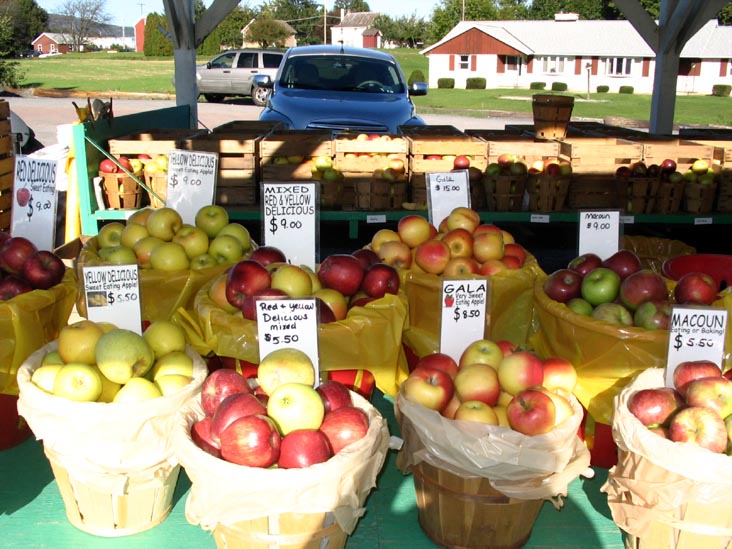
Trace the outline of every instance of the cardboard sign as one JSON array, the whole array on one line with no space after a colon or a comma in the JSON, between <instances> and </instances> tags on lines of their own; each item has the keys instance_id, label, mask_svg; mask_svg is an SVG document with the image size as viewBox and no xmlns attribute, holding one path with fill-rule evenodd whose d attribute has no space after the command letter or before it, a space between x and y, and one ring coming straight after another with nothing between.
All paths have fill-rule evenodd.
<instances>
[{"instance_id":1,"label":"cardboard sign","mask_svg":"<svg viewBox=\"0 0 732 549\"><path fill-rule=\"evenodd\" d=\"M579 237L578 256L587 253L594 253L604 260L616 253L619 249L620 237L620 211L580 211L578 225Z\"/></svg>"},{"instance_id":2,"label":"cardboard sign","mask_svg":"<svg viewBox=\"0 0 732 549\"><path fill-rule=\"evenodd\" d=\"M201 207L213 204L218 164L218 155L214 153L179 150L174 150L169 153L166 206L177 210L186 224L194 224L196 214Z\"/></svg>"},{"instance_id":3,"label":"cardboard sign","mask_svg":"<svg viewBox=\"0 0 732 549\"><path fill-rule=\"evenodd\" d=\"M427 187L429 221L436 226L457 207L470 207L470 190L468 174L468 170L457 170L452 172L432 173L426 173Z\"/></svg>"},{"instance_id":4,"label":"cardboard sign","mask_svg":"<svg viewBox=\"0 0 732 549\"><path fill-rule=\"evenodd\" d=\"M286 183L262 183L263 222L263 240L267 246L273 246L283 251L289 263L296 265L305 265L315 270L317 251L317 223L319 212L319 196L317 183L290 182Z\"/></svg>"},{"instance_id":5,"label":"cardboard sign","mask_svg":"<svg viewBox=\"0 0 732 549\"><path fill-rule=\"evenodd\" d=\"M109 322L120 328L124 328L142 334L141 304L139 286L139 265L108 265L106 266L83 267L83 280L87 310L87 318L95 322Z\"/></svg>"},{"instance_id":6,"label":"cardboard sign","mask_svg":"<svg viewBox=\"0 0 732 549\"><path fill-rule=\"evenodd\" d=\"M12 236L24 237L33 242L39 250L53 250L55 246L55 238L57 203L57 183L58 175L57 162L53 160L35 158L27 156L16 156L15 161L15 171L12 197L11 226L10 232Z\"/></svg>"},{"instance_id":7,"label":"cardboard sign","mask_svg":"<svg viewBox=\"0 0 732 549\"><path fill-rule=\"evenodd\" d=\"M489 280L483 279L474 280L442 280L442 305L440 347L440 352L449 355L457 362L465 348L474 341L484 338L485 332L488 289Z\"/></svg>"}]
</instances>

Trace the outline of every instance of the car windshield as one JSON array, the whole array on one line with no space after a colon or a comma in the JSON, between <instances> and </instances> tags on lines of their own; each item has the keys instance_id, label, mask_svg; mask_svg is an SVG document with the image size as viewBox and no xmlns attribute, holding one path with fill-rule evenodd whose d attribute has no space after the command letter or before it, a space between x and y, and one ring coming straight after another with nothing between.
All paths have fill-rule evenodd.
<instances>
[{"instance_id":1,"label":"car windshield","mask_svg":"<svg viewBox=\"0 0 732 549\"><path fill-rule=\"evenodd\" d=\"M338 54L336 55L301 56L290 57L283 68L279 84L287 88L375 93L404 93L404 85L396 66L381 60Z\"/></svg>"}]
</instances>

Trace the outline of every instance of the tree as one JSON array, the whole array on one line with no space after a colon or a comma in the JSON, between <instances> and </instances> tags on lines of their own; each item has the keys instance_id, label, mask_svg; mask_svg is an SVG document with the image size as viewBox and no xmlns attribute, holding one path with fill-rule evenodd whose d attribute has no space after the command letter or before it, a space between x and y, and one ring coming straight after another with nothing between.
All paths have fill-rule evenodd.
<instances>
[{"instance_id":1,"label":"tree","mask_svg":"<svg viewBox=\"0 0 732 549\"><path fill-rule=\"evenodd\" d=\"M242 31L251 21L257 17L257 13L254 9L237 7L223 20L209 36L207 36L199 50L200 54L210 55L217 53L223 49L228 49L241 47L243 43Z\"/></svg>"},{"instance_id":2,"label":"tree","mask_svg":"<svg viewBox=\"0 0 732 549\"><path fill-rule=\"evenodd\" d=\"M720 25L732 25L732 3L729 3L716 15Z\"/></svg>"},{"instance_id":3,"label":"tree","mask_svg":"<svg viewBox=\"0 0 732 549\"><path fill-rule=\"evenodd\" d=\"M106 24L111 20L105 9L105 0L67 0L61 5L60 14L66 16L70 22L70 28L66 29L61 33L64 37L65 41L71 44L74 51L81 51L84 45L92 34L98 33L100 27Z\"/></svg>"},{"instance_id":4,"label":"tree","mask_svg":"<svg viewBox=\"0 0 732 549\"><path fill-rule=\"evenodd\" d=\"M529 18L545 20L553 19L555 14L560 13L577 13L581 19L589 20L606 19L611 20L618 19L622 17L620 13L609 0L533 0L529 9ZM641 4L651 4L657 0L641 0Z\"/></svg>"},{"instance_id":5,"label":"tree","mask_svg":"<svg viewBox=\"0 0 732 549\"><path fill-rule=\"evenodd\" d=\"M279 21L271 19L260 18L254 21L248 29L246 36L247 40L259 43L263 48L272 47L284 47L286 42L290 35L290 31Z\"/></svg>"},{"instance_id":6,"label":"tree","mask_svg":"<svg viewBox=\"0 0 732 549\"><path fill-rule=\"evenodd\" d=\"M0 15L9 17L11 33L9 40L8 51L11 56L15 56L31 48L33 39L46 30L48 13L37 5L36 0L0 0Z\"/></svg>"},{"instance_id":7,"label":"tree","mask_svg":"<svg viewBox=\"0 0 732 549\"><path fill-rule=\"evenodd\" d=\"M260 17L285 21L295 29L298 42L304 44L322 43L322 5L312 0L268 0L261 6Z\"/></svg>"},{"instance_id":8,"label":"tree","mask_svg":"<svg viewBox=\"0 0 732 549\"><path fill-rule=\"evenodd\" d=\"M492 0L442 0L442 5L437 7L433 10L431 33L433 38L438 40L445 36L456 24L462 20L474 21L487 20L493 20L497 19L498 11L496 7L496 3ZM463 4L464 6L464 18L463 17Z\"/></svg>"},{"instance_id":9,"label":"tree","mask_svg":"<svg viewBox=\"0 0 732 549\"><path fill-rule=\"evenodd\" d=\"M354 13L363 12L370 12L371 10L367 2L363 0L335 0L332 12L339 14L341 9L346 13L350 11Z\"/></svg>"},{"instance_id":10,"label":"tree","mask_svg":"<svg viewBox=\"0 0 732 549\"><path fill-rule=\"evenodd\" d=\"M9 57L9 50L7 49L12 42L12 21L8 15L0 15L0 86L17 87L22 79L23 75L19 68L19 62L4 58Z\"/></svg>"},{"instance_id":11,"label":"tree","mask_svg":"<svg viewBox=\"0 0 732 549\"><path fill-rule=\"evenodd\" d=\"M428 25L423 18L418 18L414 15L407 17L402 17L395 20L388 16L384 15L380 15L375 19L373 27L378 29L382 34L382 41L394 43L400 47L405 47L414 48L424 43L428 36L429 31Z\"/></svg>"},{"instance_id":12,"label":"tree","mask_svg":"<svg viewBox=\"0 0 732 549\"><path fill-rule=\"evenodd\" d=\"M161 26L167 33L168 29L167 17L156 13L151 13L146 17L144 36L144 46L143 50L145 56L173 56L173 47L172 43L161 29Z\"/></svg>"}]
</instances>

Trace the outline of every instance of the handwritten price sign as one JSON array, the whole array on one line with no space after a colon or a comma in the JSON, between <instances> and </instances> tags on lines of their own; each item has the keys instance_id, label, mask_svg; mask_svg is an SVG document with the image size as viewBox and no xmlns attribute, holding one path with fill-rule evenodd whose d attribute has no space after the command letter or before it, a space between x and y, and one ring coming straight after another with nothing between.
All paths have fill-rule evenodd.
<instances>
[{"instance_id":1,"label":"handwritten price sign","mask_svg":"<svg viewBox=\"0 0 732 549\"><path fill-rule=\"evenodd\" d=\"M137 265L121 265L119 266L99 266L83 268L83 279L88 319L97 322L110 322L119 327L142 333L142 327L139 282L139 270Z\"/></svg>"},{"instance_id":2,"label":"handwritten price sign","mask_svg":"<svg viewBox=\"0 0 732 549\"><path fill-rule=\"evenodd\" d=\"M317 230L318 200L318 188L315 183L263 183L262 188L263 220L264 241L266 245L276 247L283 251L289 262L296 265L305 265L314 269L316 262Z\"/></svg>"},{"instance_id":3,"label":"handwritten price sign","mask_svg":"<svg viewBox=\"0 0 732 549\"><path fill-rule=\"evenodd\" d=\"M481 279L482 280L442 280L442 305L440 351L452 357L457 361L465 348L473 341L484 338L486 319L488 288L489 281Z\"/></svg>"},{"instance_id":4,"label":"handwritten price sign","mask_svg":"<svg viewBox=\"0 0 732 549\"><path fill-rule=\"evenodd\" d=\"M727 310L708 307L690 307L674 306L672 312L669 331L668 356L666 368L666 386L673 386L673 373L677 365L686 361L709 360L721 367L724 353L724 345L727 326Z\"/></svg>"},{"instance_id":5,"label":"handwritten price sign","mask_svg":"<svg viewBox=\"0 0 732 549\"><path fill-rule=\"evenodd\" d=\"M579 216L579 240L578 255L593 253L604 259L609 257L618 251L620 239L620 211L580 211Z\"/></svg>"},{"instance_id":6,"label":"handwritten price sign","mask_svg":"<svg viewBox=\"0 0 732 549\"><path fill-rule=\"evenodd\" d=\"M202 206L213 204L218 162L218 155L214 153L179 150L174 150L169 153L166 205L177 210L185 222L191 224L195 223L195 215Z\"/></svg>"},{"instance_id":7,"label":"handwritten price sign","mask_svg":"<svg viewBox=\"0 0 732 549\"><path fill-rule=\"evenodd\" d=\"M468 175L468 170L457 170L453 172L437 173L430 173L426 174L428 195L428 210L430 222L436 226L457 207L470 207L470 191Z\"/></svg>"},{"instance_id":8,"label":"handwritten price sign","mask_svg":"<svg viewBox=\"0 0 732 549\"><path fill-rule=\"evenodd\" d=\"M22 236L33 242L39 249L52 250L55 246L55 236L57 201L56 183L57 179L57 162L53 160L46 160L34 158L27 156L17 156L15 160L15 169L11 216L11 235L16 236Z\"/></svg>"}]
</instances>

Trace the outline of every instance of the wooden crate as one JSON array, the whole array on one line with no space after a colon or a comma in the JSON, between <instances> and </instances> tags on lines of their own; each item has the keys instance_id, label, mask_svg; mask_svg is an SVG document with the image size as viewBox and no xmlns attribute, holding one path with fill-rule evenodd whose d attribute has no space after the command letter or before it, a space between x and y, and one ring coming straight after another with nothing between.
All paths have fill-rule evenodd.
<instances>
[{"instance_id":1,"label":"wooden crate","mask_svg":"<svg viewBox=\"0 0 732 549\"><path fill-rule=\"evenodd\" d=\"M263 137L259 143L260 180L270 182L300 180L313 180L313 166L309 159L319 157L329 157L333 160L332 136L330 131L298 130L276 130Z\"/></svg>"},{"instance_id":2,"label":"wooden crate","mask_svg":"<svg viewBox=\"0 0 732 549\"><path fill-rule=\"evenodd\" d=\"M570 161L574 174L601 174L614 175L617 168L622 165L627 165L642 160L643 154L643 148L641 144L622 139L610 137L570 137L560 142L560 157Z\"/></svg>"},{"instance_id":3,"label":"wooden crate","mask_svg":"<svg viewBox=\"0 0 732 549\"><path fill-rule=\"evenodd\" d=\"M655 203L655 213L666 214L670 214L679 212L684 193L685 181L674 183L663 180L659 186Z\"/></svg>"},{"instance_id":4,"label":"wooden crate","mask_svg":"<svg viewBox=\"0 0 732 549\"><path fill-rule=\"evenodd\" d=\"M483 183L488 209L492 211L521 211L523 207L524 195L526 190L527 176L521 176L501 175L495 176L485 175L483 179Z\"/></svg>"},{"instance_id":5,"label":"wooden crate","mask_svg":"<svg viewBox=\"0 0 732 549\"><path fill-rule=\"evenodd\" d=\"M235 120L220 125L213 128L210 132L215 134L220 133L230 133L243 132L248 133L257 132L263 136L272 131L277 129L281 129L283 125L281 122L277 121L245 120Z\"/></svg>"},{"instance_id":6,"label":"wooden crate","mask_svg":"<svg viewBox=\"0 0 732 549\"><path fill-rule=\"evenodd\" d=\"M9 117L10 113L9 103L5 99L0 99L0 231L9 231L11 223L12 195L14 180L14 174L13 139L11 134Z\"/></svg>"},{"instance_id":7,"label":"wooden crate","mask_svg":"<svg viewBox=\"0 0 732 549\"><path fill-rule=\"evenodd\" d=\"M643 146L643 160L647 165L654 164L660 165L665 159L671 159L675 161L677 165L677 171L683 172L690 168L694 161L698 159L703 159L707 161L711 164L714 160L715 152L714 146L676 138L661 138L648 136L650 137L635 140Z\"/></svg>"},{"instance_id":8,"label":"wooden crate","mask_svg":"<svg viewBox=\"0 0 732 549\"><path fill-rule=\"evenodd\" d=\"M337 135L333 142L334 164L336 168L342 172L358 172L373 173L374 171L388 168L390 159L400 159L404 167L402 172L407 173L409 144L404 137L386 135L377 139L367 140L356 139L356 135L345 132Z\"/></svg>"},{"instance_id":9,"label":"wooden crate","mask_svg":"<svg viewBox=\"0 0 732 549\"><path fill-rule=\"evenodd\" d=\"M684 194L682 202L682 210L694 214L704 214L709 213L714 209L717 187L717 183L707 184L691 183L687 183L684 188Z\"/></svg>"},{"instance_id":10,"label":"wooden crate","mask_svg":"<svg viewBox=\"0 0 732 549\"><path fill-rule=\"evenodd\" d=\"M624 206L624 196L621 196L613 174L609 175L603 174L578 174L574 173L570 183L567 204L569 208L573 210L598 208L602 209L607 208L619 208Z\"/></svg>"},{"instance_id":11,"label":"wooden crate","mask_svg":"<svg viewBox=\"0 0 732 549\"><path fill-rule=\"evenodd\" d=\"M487 163L497 162L498 157L502 154L513 154L521 158L528 165L535 161L559 158L560 146L558 141L537 139L528 137L523 137L505 133L498 135L492 130L465 130L469 134L484 140L487 147Z\"/></svg>"},{"instance_id":12,"label":"wooden crate","mask_svg":"<svg viewBox=\"0 0 732 549\"><path fill-rule=\"evenodd\" d=\"M162 154L167 155L172 150L180 148L180 141L187 138L207 134L206 130L182 128L180 129L154 129L108 140L109 153L115 156L136 156L140 154L147 154L151 156Z\"/></svg>"},{"instance_id":13,"label":"wooden crate","mask_svg":"<svg viewBox=\"0 0 732 549\"><path fill-rule=\"evenodd\" d=\"M527 180L527 190L529 198L529 210L533 212L552 212L564 210L566 203L570 185L570 178L562 176L530 175Z\"/></svg>"},{"instance_id":14,"label":"wooden crate","mask_svg":"<svg viewBox=\"0 0 732 549\"><path fill-rule=\"evenodd\" d=\"M463 155L470 157L470 165L483 171L487 166L487 145L482 139L465 134L448 136L428 135L416 137L407 137L410 142L409 172L419 173L450 172L454 167L454 156Z\"/></svg>"}]
</instances>

